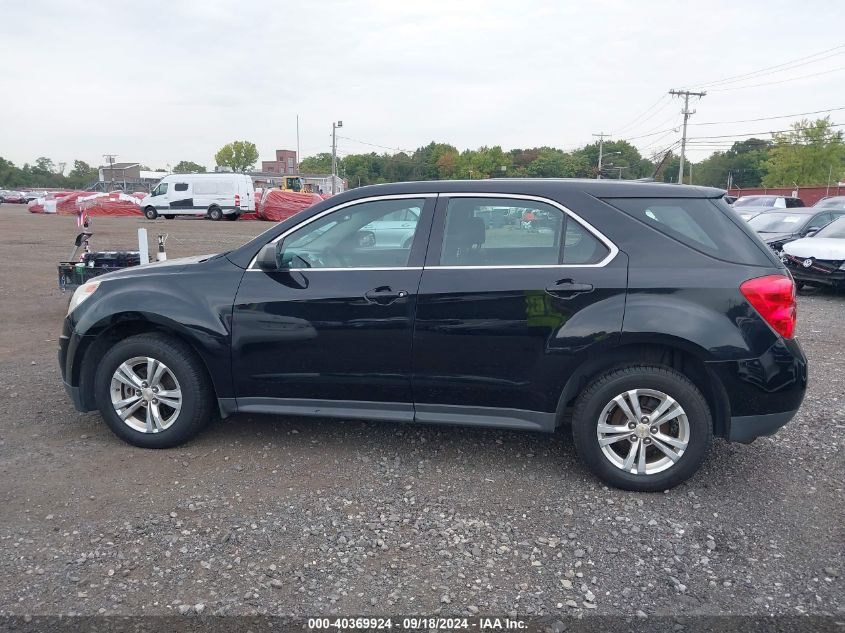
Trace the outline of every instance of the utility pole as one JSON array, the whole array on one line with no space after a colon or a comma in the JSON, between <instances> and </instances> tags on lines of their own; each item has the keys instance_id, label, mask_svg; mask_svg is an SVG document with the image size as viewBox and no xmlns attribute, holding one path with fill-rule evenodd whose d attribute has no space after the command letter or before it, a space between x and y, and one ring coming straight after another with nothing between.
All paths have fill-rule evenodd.
<instances>
[{"instance_id":1,"label":"utility pole","mask_svg":"<svg viewBox=\"0 0 845 633\"><path fill-rule=\"evenodd\" d=\"M301 159L300 150L300 139L299 120L299 116L297 113L296 118L296 128L297 148L297 152L295 164L296 172L297 176L299 173L299 164Z\"/></svg>"},{"instance_id":2,"label":"utility pole","mask_svg":"<svg viewBox=\"0 0 845 633\"><path fill-rule=\"evenodd\" d=\"M109 163L110 183L109 191L112 191L114 188L114 179L113 166L117 155L111 154L103 155L104 159Z\"/></svg>"},{"instance_id":3,"label":"utility pole","mask_svg":"<svg viewBox=\"0 0 845 633\"><path fill-rule=\"evenodd\" d=\"M336 192L337 167L336 144L336 129L342 127L342 121L333 122L332 125L332 179L331 192L333 196Z\"/></svg>"},{"instance_id":4,"label":"utility pole","mask_svg":"<svg viewBox=\"0 0 845 633\"><path fill-rule=\"evenodd\" d=\"M601 179L602 177L603 146L604 138L611 136L602 132L601 133L591 135L599 138L599 147L598 166L598 170L597 179Z\"/></svg>"},{"instance_id":5,"label":"utility pole","mask_svg":"<svg viewBox=\"0 0 845 633\"><path fill-rule=\"evenodd\" d=\"M678 180L679 185L683 183L686 138L687 130L687 123L690 116L696 112L689 110L689 96L696 96L700 98L706 95L706 92L692 92L688 90L676 90L672 89L668 93L673 96L684 96L684 108L683 113L684 117L683 124L682 141L680 153L680 162Z\"/></svg>"}]
</instances>

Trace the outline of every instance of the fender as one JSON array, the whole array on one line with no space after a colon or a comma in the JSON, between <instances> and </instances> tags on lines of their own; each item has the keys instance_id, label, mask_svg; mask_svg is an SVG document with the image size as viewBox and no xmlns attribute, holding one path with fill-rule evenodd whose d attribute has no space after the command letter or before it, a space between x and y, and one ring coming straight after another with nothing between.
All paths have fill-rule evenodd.
<instances>
[{"instance_id":1,"label":"fender","mask_svg":"<svg viewBox=\"0 0 845 633\"><path fill-rule=\"evenodd\" d=\"M96 340L115 341L115 336L102 336L111 332L118 338L143 331L167 332L181 339L194 349L207 368L218 397L229 397L233 392L231 369L231 340L232 308L237 289L244 272L224 257L176 267L151 265L148 269L138 269L132 274L120 274L120 283L109 283L111 275L104 276L96 293L69 316L67 321L73 333L68 356L68 383L79 386L84 358Z\"/></svg>"}]
</instances>

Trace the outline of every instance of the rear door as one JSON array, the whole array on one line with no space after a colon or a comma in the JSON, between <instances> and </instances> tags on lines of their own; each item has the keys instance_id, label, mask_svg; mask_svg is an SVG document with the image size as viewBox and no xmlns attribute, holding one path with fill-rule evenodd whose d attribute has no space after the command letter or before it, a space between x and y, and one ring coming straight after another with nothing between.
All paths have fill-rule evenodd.
<instances>
[{"instance_id":1,"label":"rear door","mask_svg":"<svg viewBox=\"0 0 845 633\"><path fill-rule=\"evenodd\" d=\"M413 420L413 410L410 383L412 331L418 289L436 195L424 195L388 196L348 203L325 211L281 236L281 260L289 268L271 273L252 268L245 273L234 304L232 356L235 391L241 411L341 414L345 416ZM413 209L419 218L410 241L397 246L372 241L363 228L392 212Z\"/></svg>"},{"instance_id":2,"label":"rear door","mask_svg":"<svg viewBox=\"0 0 845 633\"><path fill-rule=\"evenodd\" d=\"M454 194L439 199L427 258L420 285L414 336L413 385L416 420L429 422L494 425L518 428L552 430L562 389L574 369L592 354L615 344L621 330L627 279L627 258L610 241L557 202L529 196Z\"/></svg>"}]
</instances>

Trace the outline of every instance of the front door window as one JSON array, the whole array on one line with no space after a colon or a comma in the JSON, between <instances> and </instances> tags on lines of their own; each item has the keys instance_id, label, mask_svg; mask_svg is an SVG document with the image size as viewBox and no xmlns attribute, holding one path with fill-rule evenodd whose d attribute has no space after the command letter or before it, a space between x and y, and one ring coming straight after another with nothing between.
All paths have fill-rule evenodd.
<instances>
[{"instance_id":1,"label":"front door window","mask_svg":"<svg viewBox=\"0 0 845 633\"><path fill-rule=\"evenodd\" d=\"M328 214L304 226L285 237L280 250L280 264L287 268L351 268L406 267L408 263L418 224L417 220L424 203L424 199L403 199L367 202L344 208ZM402 222L395 222L395 217L408 218Z\"/></svg>"}]
</instances>

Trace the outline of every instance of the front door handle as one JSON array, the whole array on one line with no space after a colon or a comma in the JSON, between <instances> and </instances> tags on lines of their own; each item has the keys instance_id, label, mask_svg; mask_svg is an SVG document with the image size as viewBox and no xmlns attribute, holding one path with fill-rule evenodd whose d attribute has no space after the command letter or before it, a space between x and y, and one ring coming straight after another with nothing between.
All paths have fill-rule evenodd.
<instances>
[{"instance_id":1,"label":"front door handle","mask_svg":"<svg viewBox=\"0 0 845 633\"><path fill-rule=\"evenodd\" d=\"M369 302L384 305L389 305L398 299L402 299L408 296L408 292L404 290L394 290L388 286L380 286L365 293L365 297Z\"/></svg>"},{"instance_id":2,"label":"front door handle","mask_svg":"<svg viewBox=\"0 0 845 633\"><path fill-rule=\"evenodd\" d=\"M561 279L546 288L546 293L563 298L568 298L577 294L591 292L594 288L592 284L575 282L571 279Z\"/></svg>"}]
</instances>

